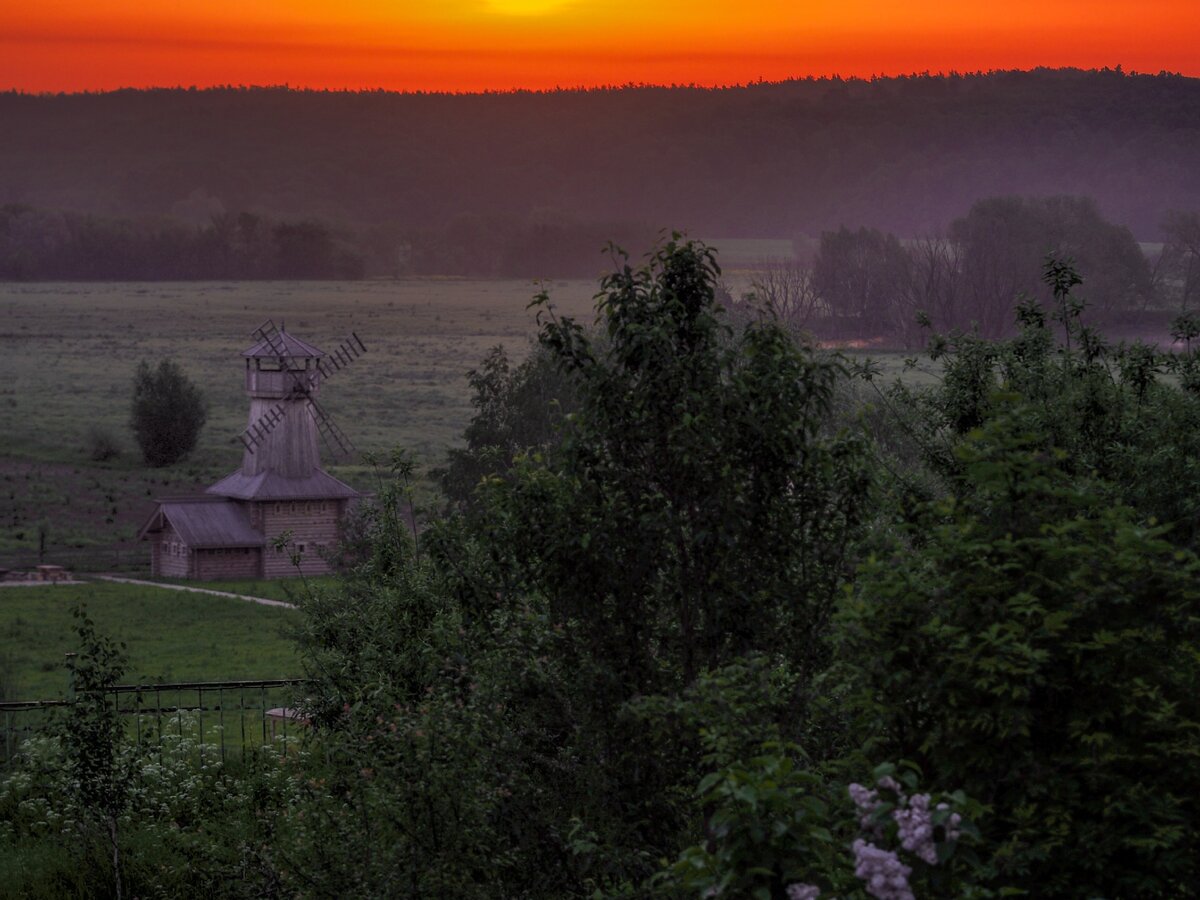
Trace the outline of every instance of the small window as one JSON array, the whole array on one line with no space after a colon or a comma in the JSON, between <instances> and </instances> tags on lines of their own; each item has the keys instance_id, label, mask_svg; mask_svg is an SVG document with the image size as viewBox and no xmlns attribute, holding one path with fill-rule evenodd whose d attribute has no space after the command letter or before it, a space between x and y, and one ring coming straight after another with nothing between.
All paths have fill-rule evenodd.
<instances>
[{"instance_id":1,"label":"small window","mask_svg":"<svg viewBox=\"0 0 1200 900\"><path fill-rule=\"evenodd\" d=\"M305 543L297 543L296 548L297 552L302 554L306 552L307 546Z\"/></svg>"}]
</instances>

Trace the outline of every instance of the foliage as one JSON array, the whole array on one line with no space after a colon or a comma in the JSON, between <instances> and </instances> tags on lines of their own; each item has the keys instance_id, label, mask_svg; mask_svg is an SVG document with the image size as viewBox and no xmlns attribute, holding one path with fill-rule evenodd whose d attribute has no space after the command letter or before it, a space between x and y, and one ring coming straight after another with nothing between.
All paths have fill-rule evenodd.
<instances>
[{"instance_id":1,"label":"foliage","mask_svg":"<svg viewBox=\"0 0 1200 900\"><path fill-rule=\"evenodd\" d=\"M987 420L954 449L963 471L956 497L922 506L888 549L865 567L840 621L841 658L854 668L867 753L906 755L979 799L993 810L985 834L999 878L1043 896L1146 896L1178 893L1198 877L1195 800L1200 709L1195 698L1198 560L1165 540L1166 528L1143 524L1127 507L1113 506L1103 492L1070 473L1064 450L1045 447L1028 409L1014 399L997 400Z\"/></svg>"},{"instance_id":2,"label":"foliage","mask_svg":"<svg viewBox=\"0 0 1200 900\"><path fill-rule=\"evenodd\" d=\"M512 381L498 358L478 382L477 448L502 446L514 459L484 476L467 515L452 515L415 537L401 517L403 466L381 486L367 552L339 591L306 599L305 655L313 683L311 711L327 761L307 814L338 835L331 847L354 849L339 863L314 837L296 857L313 860L304 876L329 887L344 880L361 892L557 894L619 889L651 874L656 856L674 852L696 816L687 792L703 772L704 736L717 730L703 710L725 709L724 753L757 752L745 729L746 715L770 730L800 702L792 670L812 672L825 658L824 628L848 565L847 547L861 516L868 481L860 448L852 436L826 433L835 364L799 350L774 323L760 322L737 336L721 325L714 301L716 267L704 246L672 240L657 249L643 269L625 266L601 284L598 339L545 307L542 340L545 374ZM553 439L524 456L509 424L528 401L522 385L543 383L556 368L578 404ZM784 654L787 664L739 658L750 651ZM763 680L777 684L768 700L756 692ZM651 733L654 753L638 748Z\"/></svg>"},{"instance_id":3,"label":"foliage","mask_svg":"<svg viewBox=\"0 0 1200 900\"><path fill-rule=\"evenodd\" d=\"M832 813L828 787L819 777L798 766L799 748L766 744L754 755L706 775L696 788L697 802L707 809L705 843L687 848L654 884L658 893L668 896L755 898L759 900L788 897L787 887L801 882L826 890L835 885L842 893L849 885L849 869L841 858L845 851L829 827L836 814Z\"/></svg>"},{"instance_id":4,"label":"foliage","mask_svg":"<svg viewBox=\"0 0 1200 900\"><path fill-rule=\"evenodd\" d=\"M1200 400L1195 323L1185 315L1172 328L1184 349L1166 354L1142 343L1111 345L1088 323L1089 308L1074 294L1080 277L1070 262L1050 257L1044 262L1043 279L1052 301L1048 312L1038 300L1026 297L1017 306L1018 335L1005 341L990 341L973 332L934 333L929 339L928 361L941 367L940 381L932 387L907 386L899 382L882 389L869 363L859 371L874 385L890 425L877 433L888 460L907 462L893 471L892 488L929 499L926 474L940 481L941 490L960 493L963 465L955 449L964 436L996 415L1007 414L1013 392L1019 395L1027 426L1047 452L1062 452L1062 465L1075 477L1098 480L1094 488L1137 510L1142 516L1172 525L1171 538L1190 547L1197 537L1200 489Z\"/></svg>"},{"instance_id":5,"label":"foliage","mask_svg":"<svg viewBox=\"0 0 1200 900\"><path fill-rule=\"evenodd\" d=\"M496 352L473 377L477 408L467 448L452 461L454 503L422 529L414 507L415 459L400 450L375 464L378 486L338 580L309 584L301 596L306 746L237 773L207 769L204 754L157 777L143 748L116 739L112 771L134 760L115 822L131 891L186 894L182 871L210 893L443 897L702 896L901 898L940 896L1180 896L1197 892L1198 834L1197 575L1193 506L1200 324L1184 317L1174 327L1186 349L1172 358L1142 346L1110 347L1090 325L1073 265L1053 258L1043 268L1045 298L1019 302L1019 335L998 343L964 332L930 339L937 383L880 390L878 409L857 409L838 360L800 346L768 315L733 329L717 305L717 266L708 247L672 236L636 268L625 261L601 283L594 332L537 299L542 327L538 355L515 370ZM0 792L18 859L43 859L48 883L72 885L46 848L63 853L55 828L82 820L81 791L56 800L66 737L38 748ZM113 866L93 848L77 868L110 880ZM901 759L856 783L876 759ZM196 805L195 783L222 796ZM569 396L561 410L545 410L547 396ZM871 447L858 421L877 431Z\"/></svg>"},{"instance_id":6,"label":"foliage","mask_svg":"<svg viewBox=\"0 0 1200 900\"><path fill-rule=\"evenodd\" d=\"M206 403L198 387L193 384L176 362L164 358L155 369L146 361L140 362L135 374L130 424L145 461L152 466L166 466L185 458L194 448L207 417Z\"/></svg>"},{"instance_id":7,"label":"foliage","mask_svg":"<svg viewBox=\"0 0 1200 900\"><path fill-rule=\"evenodd\" d=\"M547 351L539 349L513 369L503 348L498 346L489 351L479 368L468 373L468 380L474 393L472 402L475 412L463 435L466 446L449 450L446 467L435 474L446 497L461 510L473 505L476 490L485 478L507 475L518 456L547 449L556 439L563 420L575 407L572 389Z\"/></svg>"},{"instance_id":8,"label":"foliage","mask_svg":"<svg viewBox=\"0 0 1200 900\"><path fill-rule=\"evenodd\" d=\"M108 430L98 426L92 426L88 431L86 440L88 456L94 462L105 462L115 458L120 455L120 447L114 435Z\"/></svg>"},{"instance_id":9,"label":"foliage","mask_svg":"<svg viewBox=\"0 0 1200 900\"><path fill-rule=\"evenodd\" d=\"M971 319L978 322L983 334L994 337L1003 333L1011 320L1012 303L1021 293L1036 295L1048 306L1051 299L1041 284L1042 263L1047 253L1075 260L1079 272L1087 280L1089 305L1096 312L1143 308L1151 298L1152 289L1150 267L1129 229L1106 221L1100 214L1094 201L1084 197L1055 196L1038 198L996 197L978 200L965 216L951 223L948 236L956 246L962 265L964 307L961 320L940 326L965 327Z\"/></svg>"},{"instance_id":10,"label":"foliage","mask_svg":"<svg viewBox=\"0 0 1200 900\"><path fill-rule=\"evenodd\" d=\"M991 896L975 882L982 869L972 851L959 846L979 837L972 820L982 813L980 806L959 791L938 796L919 792L918 773L910 763L875 767L871 789L855 783L844 789L804 768L805 756L799 747L774 742L762 745L757 754L714 771L701 780L695 795L706 811L706 842L687 848L650 882L654 895L809 900L822 896L868 896L888 900L917 896ZM853 814L845 800L854 799Z\"/></svg>"},{"instance_id":11,"label":"foliage","mask_svg":"<svg viewBox=\"0 0 1200 900\"><path fill-rule=\"evenodd\" d=\"M148 897L278 897L281 880L275 846L275 830L282 813L298 800L296 757L283 754L283 743L226 764L217 746L198 743L194 721L182 722L183 737L168 730L147 742L120 741L113 762L127 777L124 807L116 818L124 883L130 895ZM78 839L92 816L81 803L62 737L34 737L23 744L19 763L0 777L0 871L5 875L4 892L11 896L55 898L67 895L99 898L113 896L112 856Z\"/></svg>"},{"instance_id":12,"label":"foliage","mask_svg":"<svg viewBox=\"0 0 1200 900\"><path fill-rule=\"evenodd\" d=\"M509 532L517 576L549 601L551 614L587 644L579 648L611 672L616 698L657 691L748 651L787 646L809 666L820 658L820 635L846 564L846 547L859 522L867 483L859 444L849 435L823 436L838 365L797 348L781 328L765 321L731 336L718 319L714 288L719 273L710 250L700 244L671 241L656 249L643 269L623 268L602 280L597 305L604 343L597 343L572 319L546 318L541 340L573 380L580 411L568 419L558 451L525 459L511 485L493 493L494 527Z\"/></svg>"}]
</instances>

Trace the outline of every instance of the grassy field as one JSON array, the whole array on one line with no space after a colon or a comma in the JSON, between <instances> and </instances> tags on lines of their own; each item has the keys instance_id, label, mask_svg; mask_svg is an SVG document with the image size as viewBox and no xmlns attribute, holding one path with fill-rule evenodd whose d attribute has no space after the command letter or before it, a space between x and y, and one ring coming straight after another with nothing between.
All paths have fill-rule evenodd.
<instances>
[{"instance_id":1,"label":"grassy field","mask_svg":"<svg viewBox=\"0 0 1200 900\"><path fill-rule=\"evenodd\" d=\"M299 623L299 613L284 608L268 607L237 600L134 585L100 583L83 585L0 588L0 674L3 678L3 693L12 699L48 699L64 696L68 681L64 655L77 650L72 613L77 604L84 601L99 631L125 643L129 661L125 683L164 681L261 679L292 677L302 674L293 644L287 632Z\"/></svg>"},{"instance_id":2,"label":"grassy field","mask_svg":"<svg viewBox=\"0 0 1200 900\"><path fill-rule=\"evenodd\" d=\"M348 283L0 284L0 552L36 549L41 528L50 548L102 545L131 540L158 496L196 491L237 466L241 456L234 437L247 424L241 351L251 344L250 332L268 316L319 347L332 348L352 329L367 343L369 354L322 386L322 402L360 450L385 451L400 443L427 465L439 463L470 417L470 398L465 376L493 345L503 344L518 359L526 353L537 325L526 305L540 287L530 282L440 279ZM127 427L133 370L140 359L174 358L204 390L211 410L196 453L186 462L157 471L144 468ZM595 281L572 281L545 285L562 314L590 317ZM124 451L116 460L98 464L89 459L87 434L95 426L115 434ZM372 480L362 467L330 467L335 474L367 488Z\"/></svg>"}]
</instances>

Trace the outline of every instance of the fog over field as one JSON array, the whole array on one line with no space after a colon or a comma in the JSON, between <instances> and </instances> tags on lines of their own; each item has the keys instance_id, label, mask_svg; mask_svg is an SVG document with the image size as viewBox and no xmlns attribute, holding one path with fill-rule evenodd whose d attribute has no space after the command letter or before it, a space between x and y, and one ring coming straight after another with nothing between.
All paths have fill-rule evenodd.
<instances>
[{"instance_id":1,"label":"fog over field","mask_svg":"<svg viewBox=\"0 0 1200 900\"><path fill-rule=\"evenodd\" d=\"M1157 241L1168 210L1200 208L1200 81L1172 75L1128 75L1115 71L1039 70L962 76L799 81L717 90L657 87L468 96L294 91L283 89L154 90L60 96L0 95L0 202L111 219L168 222L194 229L232 228L242 212L280 223L322 222L334 238L324 277L405 272L463 272L520 276L595 275L597 248L610 237L638 246L663 227L734 238L793 239L846 225L875 227L907 239L940 232L982 196L1092 196L1102 213L1144 241ZM303 233L289 233L283 243L304 260ZM144 275L99 272L97 277L157 277Z\"/></svg>"}]
</instances>

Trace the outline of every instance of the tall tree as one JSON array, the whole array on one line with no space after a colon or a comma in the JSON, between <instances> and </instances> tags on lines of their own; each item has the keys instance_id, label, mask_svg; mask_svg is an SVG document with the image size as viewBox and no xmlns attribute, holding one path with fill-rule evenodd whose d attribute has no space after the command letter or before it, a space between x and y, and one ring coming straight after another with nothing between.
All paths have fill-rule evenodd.
<instances>
[{"instance_id":1,"label":"tall tree","mask_svg":"<svg viewBox=\"0 0 1200 900\"><path fill-rule=\"evenodd\" d=\"M140 362L135 374L130 424L146 462L153 466L169 465L187 456L194 448L207 417L206 403L198 387L191 382L181 368L173 360L163 359L155 369L146 361Z\"/></svg>"}]
</instances>

